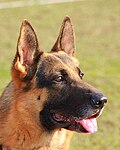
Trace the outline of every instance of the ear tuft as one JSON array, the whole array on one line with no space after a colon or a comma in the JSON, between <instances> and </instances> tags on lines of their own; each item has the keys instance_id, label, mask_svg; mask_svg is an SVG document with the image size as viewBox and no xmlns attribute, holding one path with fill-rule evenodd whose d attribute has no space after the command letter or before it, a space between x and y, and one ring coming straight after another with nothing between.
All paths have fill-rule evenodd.
<instances>
[{"instance_id":1,"label":"ear tuft","mask_svg":"<svg viewBox=\"0 0 120 150\"><path fill-rule=\"evenodd\" d=\"M18 56L15 64L15 69L20 72L20 78L24 78L27 74L25 66L23 66L20 62Z\"/></svg>"}]
</instances>

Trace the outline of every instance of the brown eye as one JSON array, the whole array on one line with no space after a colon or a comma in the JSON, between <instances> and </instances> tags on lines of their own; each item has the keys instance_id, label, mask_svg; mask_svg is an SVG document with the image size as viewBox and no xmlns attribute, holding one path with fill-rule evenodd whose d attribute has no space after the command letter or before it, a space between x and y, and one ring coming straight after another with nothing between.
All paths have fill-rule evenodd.
<instances>
[{"instance_id":1,"label":"brown eye","mask_svg":"<svg viewBox=\"0 0 120 150\"><path fill-rule=\"evenodd\" d=\"M84 73L82 71L80 74L80 78L82 79L84 75Z\"/></svg>"},{"instance_id":2,"label":"brown eye","mask_svg":"<svg viewBox=\"0 0 120 150\"><path fill-rule=\"evenodd\" d=\"M55 83L59 83L63 81L64 79L65 78L61 75L60 75L57 77L56 78L54 81Z\"/></svg>"},{"instance_id":3,"label":"brown eye","mask_svg":"<svg viewBox=\"0 0 120 150\"><path fill-rule=\"evenodd\" d=\"M78 67L77 70L78 68L78 73L81 79L83 78L84 74Z\"/></svg>"}]
</instances>

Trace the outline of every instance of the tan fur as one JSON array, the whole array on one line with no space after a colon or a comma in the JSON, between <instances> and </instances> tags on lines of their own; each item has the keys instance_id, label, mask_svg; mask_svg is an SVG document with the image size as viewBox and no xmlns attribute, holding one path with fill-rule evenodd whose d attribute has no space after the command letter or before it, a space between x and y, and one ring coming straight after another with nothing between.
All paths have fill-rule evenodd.
<instances>
[{"instance_id":1,"label":"tan fur","mask_svg":"<svg viewBox=\"0 0 120 150\"><path fill-rule=\"evenodd\" d=\"M8 99L12 99L12 103L9 109L8 110L9 115L4 120L0 120L0 131L0 143L4 143L2 144L9 149L9 147L15 147L11 150L15 150L20 147L27 150L32 149L48 150L67 149L70 138L68 138L71 134L71 132L64 129L57 130L53 133L49 133L44 130L38 121L38 117L37 112L41 110L39 109L40 107L42 111L43 104L47 94L47 91L43 88L42 91L35 90L37 89L32 89L28 92L24 94L18 89L15 89L15 85L12 81L9 86L6 90L1 98L1 101L6 98ZM39 95L41 96L41 100L39 101L32 101ZM9 92L10 92L13 91L12 97L9 97ZM65 141L67 138L67 144ZM28 104L27 106L28 102L29 100L29 106Z\"/></svg>"}]
</instances>

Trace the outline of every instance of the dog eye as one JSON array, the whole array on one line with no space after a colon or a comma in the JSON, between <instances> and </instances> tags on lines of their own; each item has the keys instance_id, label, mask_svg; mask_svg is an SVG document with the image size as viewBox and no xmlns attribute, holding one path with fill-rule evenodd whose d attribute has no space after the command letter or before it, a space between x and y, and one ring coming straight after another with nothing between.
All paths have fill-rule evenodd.
<instances>
[{"instance_id":1,"label":"dog eye","mask_svg":"<svg viewBox=\"0 0 120 150\"><path fill-rule=\"evenodd\" d=\"M55 83L59 83L63 81L64 79L65 78L61 75L60 75L54 79L54 80Z\"/></svg>"},{"instance_id":2,"label":"dog eye","mask_svg":"<svg viewBox=\"0 0 120 150\"><path fill-rule=\"evenodd\" d=\"M82 71L80 74L80 78L82 79L84 75L84 73Z\"/></svg>"},{"instance_id":3,"label":"dog eye","mask_svg":"<svg viewBox=\"0 0 120 150\"><path fill-rule=\"evenodd\" d=\"M83 78L84 74L78 67L77 70L78 68L78 73L81 79Z\"/></svg>"}]
</instances>

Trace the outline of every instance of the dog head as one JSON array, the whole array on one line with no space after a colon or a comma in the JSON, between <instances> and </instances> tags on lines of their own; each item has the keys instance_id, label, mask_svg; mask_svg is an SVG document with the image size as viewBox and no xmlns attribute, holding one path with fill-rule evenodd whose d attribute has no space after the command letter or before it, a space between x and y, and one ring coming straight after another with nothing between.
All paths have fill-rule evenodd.
<instances>
[{"instance_id":1,"label":"dog head","mask_svg":"<svg viewBox=\"0 0 120 150\"><path fill-rule=\"evenodd\" d=\"M92 133L97 131L97 127L96 118L100 115L105 103L107 102L107 98L100 92L95 88L82 80L84 74L79 67L78 61L75 57L75 34L69 17L66 17L63 22L61 28L60 33L55 44L50 52L46 53L41 50L39 46L36 34L32 27L28 21L24 20L21 27L19 39L18 38L17 52L13 63L12 70L12 77L14 82L16 86L16 90L19 91L17 95L19 100L21 98L20 102L18 104L20 109L22 106L22 110L27 109L35 121L42 126L45 130L50 131L59 128L63 128L79 132Z\"/></svg>"}]
</instances>

